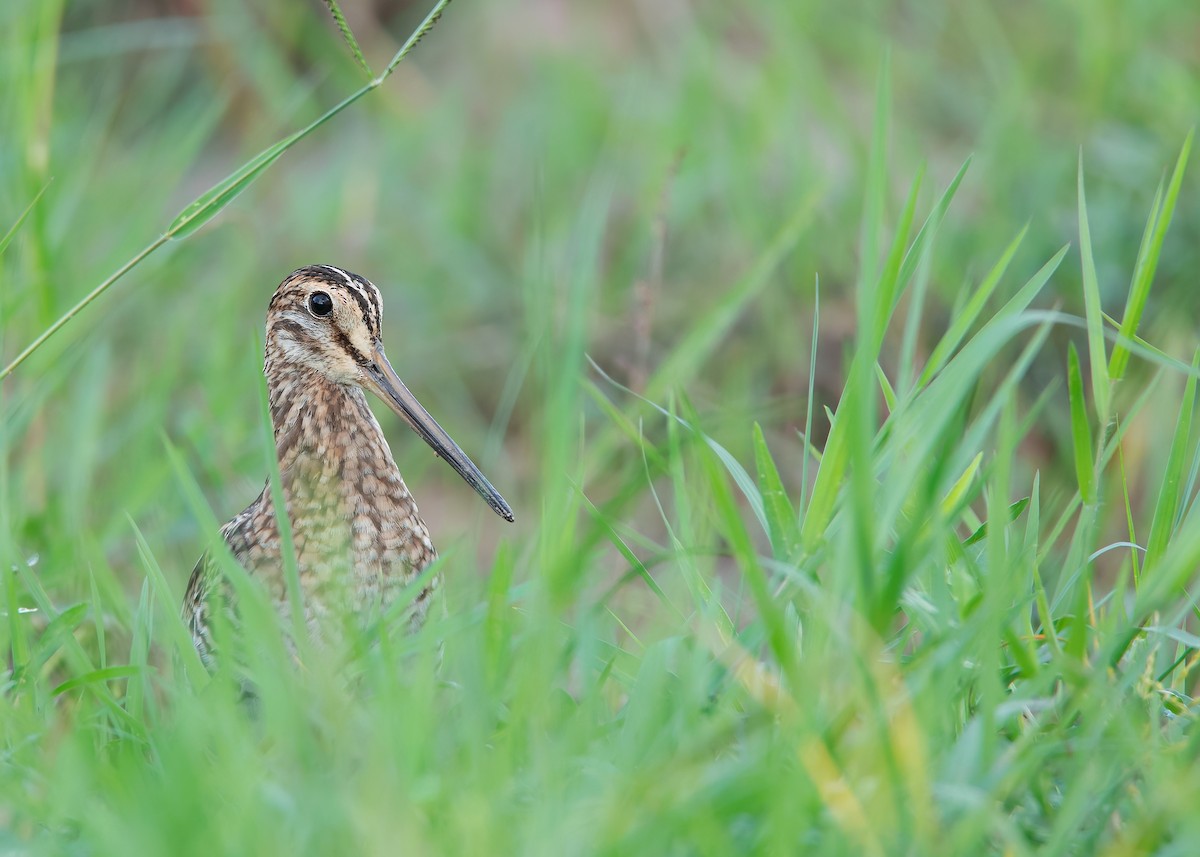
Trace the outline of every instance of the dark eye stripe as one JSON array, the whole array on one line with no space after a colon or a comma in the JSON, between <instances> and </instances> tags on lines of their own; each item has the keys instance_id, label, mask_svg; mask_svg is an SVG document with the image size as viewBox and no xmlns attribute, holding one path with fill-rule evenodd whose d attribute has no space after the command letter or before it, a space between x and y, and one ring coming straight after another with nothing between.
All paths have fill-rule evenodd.
<instances>
[{"instance_id":1,"label":"dark eye stripe","mask_svg":"<svg viewBox=\"0 0 1200 857\"><path fill-rule=\"evenodd\" d=\"M314 338L310 331L304 327L304 325L292 319L285 318L281 318L276 320L272 326L274 330L289 332L296 341L311 344L315 342Z\"/></svg>"},{"instance_id":2,"label":"dark eye stripe","mask_svg":"<svg viewBox=\"0 0 1200 857\"><path fill-rule=\"evenodd\" d=\"M369 357L363 354L357 349L342 330L335 325L331 325L335 335L338 346L351 356L354 361L360 365L364 366L371 362Z\"/></svg>"},{"instance_id":3,"label":"dark eye stripe","mask_svg":"<svg viewBox=\"0 0 1200 857\"><path fill-rule=\"evenodd\" d=\"M360 287L356 285L347 287L348 290L358 304L364 320L367 324L369 329L373 335L378 335L378 325L373 314L371 301Z\"/></svg>"},{"instance_id":4,"label":"dark eye stripe","mask_svg":"<svg viewBox=\"0 0 1200 857\"><path fill-rule=\"evenodd\" d=\"M356 274L351 274L352 279L360 287L370 304L372 312L371 320L375 328L378 329L382 315L382 308L380 304L379 292L377 288L364 278Z\"/></svg>"}]
</instances>

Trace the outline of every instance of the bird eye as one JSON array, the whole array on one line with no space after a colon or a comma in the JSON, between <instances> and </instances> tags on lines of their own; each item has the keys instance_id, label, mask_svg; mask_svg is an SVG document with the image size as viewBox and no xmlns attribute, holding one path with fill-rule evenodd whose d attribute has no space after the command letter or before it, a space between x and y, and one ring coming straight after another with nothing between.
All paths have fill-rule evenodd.
<instances>
[{"instance_id":1,"label":"bird eye","mask_svg":"<svg viewBox=\"0 0 1200 857\"><path fill-rule=\"evenodd\" d=\"M333 303L329 294L321 291L317 291L310 295L308 302L308 307L310 311L314 316L323 317L327 316L333 311Z\"/></svg>"}]
</instances>

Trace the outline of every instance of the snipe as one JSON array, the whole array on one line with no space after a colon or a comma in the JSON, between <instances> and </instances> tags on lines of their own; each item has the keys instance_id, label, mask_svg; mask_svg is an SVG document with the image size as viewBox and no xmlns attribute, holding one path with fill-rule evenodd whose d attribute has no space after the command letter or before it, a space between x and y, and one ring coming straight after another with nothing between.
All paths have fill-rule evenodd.
<instances>
[{"instance_id":1,"label":"snipe","mask_svg":"<svg viewBox=\"0 0 1200 857\"><path fill-rule=\"evenodd\" d=\"M475 465L410 393L386 359L381 339L382 302L379 290L364 278L329 265L300 268L283 281L271 299L267 314L264 368L278 461L309 634L321 637L327 616L378 615L437 557L427 529L393 459L390 449L362 391L373 391L467 481L506 520L513 521L511 508ZM264 585L282 618L291 611L278 524L269 482L255 501L221 528L221 535L240 564ZM211 624L214 609L236 612L216 561L206 554L195 566L184 598L183 613L201 658L210 669L216 664ZM416 626L423 622L437 578L432 578L411 604L410 621Z\"/></svg>"}]
</instances>

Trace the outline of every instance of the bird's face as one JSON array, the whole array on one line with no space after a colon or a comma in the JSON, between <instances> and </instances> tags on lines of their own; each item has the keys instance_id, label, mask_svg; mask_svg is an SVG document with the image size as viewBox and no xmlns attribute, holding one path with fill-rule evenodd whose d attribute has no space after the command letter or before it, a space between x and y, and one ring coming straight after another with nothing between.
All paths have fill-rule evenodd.
<instances>
[{"instance_id":1,"label":"bird's face","mask_svg":"<svg viewBox=\"0 0 1200 857\"><path fill-rule=\"evenodd\" d=\"M310 368L337 384L365 386L365 369L373 360L373 351L381 346L382 301L378 289L365 279L330 266L313 266L296 271L283 282L273 297L269 306L267 330L268 339L285 362Z\"/></svg>"},{"instance_id":2,"label":"bird's face","mask_svg":"<svg viewBox=\"0 0 1200 857\"><path fill-rule=\"evenodd\" d=\"M268 352L274 352L282 362L311 369L333 383L363 387L378 396L445 460L506 520L513 521L513 513L504 499L405 386L386 357L381 339L382 301L378 288L366 279L336 267L323 265L301 268L285 279L273 296L268 310L267 331Z\"/></svg>"}]
</instances>

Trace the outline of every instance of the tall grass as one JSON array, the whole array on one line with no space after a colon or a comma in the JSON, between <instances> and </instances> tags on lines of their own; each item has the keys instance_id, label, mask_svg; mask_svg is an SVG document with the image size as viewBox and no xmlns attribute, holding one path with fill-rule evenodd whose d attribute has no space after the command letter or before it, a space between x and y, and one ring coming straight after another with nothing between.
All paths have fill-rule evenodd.
<instances>
[{"instance_id":1,"label":"tall grass","mask_svg":"<svg viewBox=\"0 0 1200 857\"><path fill-rule=\"evenodd\" d=\"M374 23L366 6L333 4L335 23L284 4L211 3L198 18L118 24L89 9L29 1L5 13L6 138L3 154L0 345L5 366L0 433L0 647L9 660L0 710L0 842L12 853L1187 854L1198 832L1194 714L1196 478L1194 333L1177 312L1195 254L1187 45L1171 39L1197 12L1156 3L1086 15L1064 2L997 17L986 4L929 4L909 22L862 3L862 21L822 4L631 6L637 15L565 4L561 20L457 6L403 65L401 41L425 11ZM413 636L383 623L339 651L312 651L299 669L252 580L228 568L245 608L246 654L259 691L253 716L229 676L204 673L177 614L186 575L223 520L258 490L272 452L261 401L259 327L271 287L288 269L331 260L370 275L385 291L389 351L409 383L514 500L514 533L397 433L396 455L442 547L448 609ZM178 241L105 280L204 189L201 230L175 222ZM1047 34L1086 18L1060 95L1032 83L1067 47ZM390 61L394 79L332 122L327 107ZM1119 83L1130 68L1150 78L1157 118ZM920 113L968 126L976 155Z\"/></svg>"}]
</instances>

